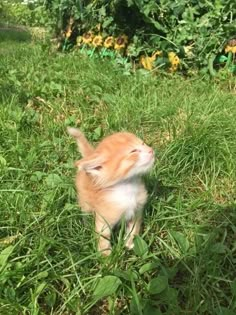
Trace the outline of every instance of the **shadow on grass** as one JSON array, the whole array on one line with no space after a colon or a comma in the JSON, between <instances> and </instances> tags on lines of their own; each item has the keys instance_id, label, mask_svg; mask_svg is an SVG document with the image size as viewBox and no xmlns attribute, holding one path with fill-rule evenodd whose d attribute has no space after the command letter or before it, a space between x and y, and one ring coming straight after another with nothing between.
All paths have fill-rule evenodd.
<instances>
[{"instance_id":1,"label":"shadow on grass","mask_svg":"<svg viewBox=\"0 0 236 315\"><path fill-rule=\"evenodd\" d=\"M178 290L178 298L181 309L189 310L194 310L194 314L234 315L236 310L235 287L236 272L235 269L235 229L236 209L235 205L224 207L215 205L216 209L213 216L199 228L195 236L195 247L185 252L186 257L175 261L174 266L176 273L170 281L171 287ZM177 240L179 246L181 247L181 241Z\"/></svg>"},{"instance_id":2,"label":"shadow on grass","mask_svg":"<svg viewBox=\"0 0 236 315\"><path fill-rule=\"evenodd\" d=\"M162 180L158 179L157 178L155 175L145 178L145 185L148 191L149 199L156 198L160 199L161 198L167 199L171 197L175 193L176 193L179 188L179 186L177 185L166 185Z\"/></svg>"},{"instance_id":3,"label":"shadow on grass","mask_svg":"<svg viewBox=\"0 0 236 315\"><path fill-rule=\"evenodd\" d=\"M22 27L13 26L3 25L5 24L0 24L0 42L5 41L6 41L27 42L31 40L31 36L30 32L26 29Z\"/></svg>"},{"instance_id":4,"label":"shadow on grass","mask_svg":"<svg viewBox=\"0 0 236 315\"><path fill-rule=\"evenodd\" d=\"M191 201L190 196L181 192L181 187L173 185L167 185L154 176L148 178L147 185L151 202L145 210L145 216L152 219L148 221L149 230L147 239L153 239L149 254L159 258L152 258L151 262L158 262L160 266L156 276L153 269L152 278L163 276L168 278L168 287L160 293L150 295L142 291L140 305L147 305L148 312L143 314L185 314L208 315L236 315L236 276L235 261L236 244L235 240L236 230L236 203L218 204L215 200L201 199ZM153 198L160 206L153 209L152 204Z\"/></svg>"}]
</instances>

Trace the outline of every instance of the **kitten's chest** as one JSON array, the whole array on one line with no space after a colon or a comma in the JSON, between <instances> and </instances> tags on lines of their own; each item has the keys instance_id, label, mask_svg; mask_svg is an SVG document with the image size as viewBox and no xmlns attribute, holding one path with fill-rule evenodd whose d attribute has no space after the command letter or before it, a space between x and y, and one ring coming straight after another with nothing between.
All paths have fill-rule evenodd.
<instances>
[{"instance_id":1,"label":"kitten's chest","mask_svg":"<svg viewBox=\"0 0 236 315\"><path fill-rule=\"evenodd\" d=\"M134 216L135 212L141 209L146 201L146 191L144 186L142 182L140 181L128 181L117 184L113 187L109 194L109 199L118 206L122 209L127 220L131 219Z\"/></svg>"}]
</instances>

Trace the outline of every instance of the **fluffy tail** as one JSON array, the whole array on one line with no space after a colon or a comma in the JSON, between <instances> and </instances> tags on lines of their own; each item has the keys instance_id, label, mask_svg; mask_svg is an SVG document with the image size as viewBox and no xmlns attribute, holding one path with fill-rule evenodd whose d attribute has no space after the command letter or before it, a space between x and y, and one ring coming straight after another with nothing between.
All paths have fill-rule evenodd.
<instances>
[{"instance_id":1,"label":"fluffy tail","mask_svg":"<svg viewBox=\"0 0 236 315\"><path fill-rule=\"evenodd\" d=\"M93 153L94 149L90 143L88 141L82 132L78 129L70 127L68 127L67 130L70 135L75 138L75 139L77 143L78 148L81 153L83 157L87 157L88 156L92 153Z\"/></svg>"}]
</instances>

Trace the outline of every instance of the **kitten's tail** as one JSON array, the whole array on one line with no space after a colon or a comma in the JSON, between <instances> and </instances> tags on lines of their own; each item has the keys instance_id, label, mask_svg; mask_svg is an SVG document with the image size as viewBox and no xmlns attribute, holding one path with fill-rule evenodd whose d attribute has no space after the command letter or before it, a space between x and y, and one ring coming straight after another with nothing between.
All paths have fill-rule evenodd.
<instances>
[{"instance_id":1,"label":"kitten's tail","mask_svg":"<svg viewBox=\"0 0 236 315\"><path fill-rule=\"evenodd\" d=\"M67 130L70 135L75 138L75 139L77 143L78 148L81 153L84 158L92 153L93 153L94 149L82 132L78 129L70 127L68 127Z\"/></svg>"}]
</instances>

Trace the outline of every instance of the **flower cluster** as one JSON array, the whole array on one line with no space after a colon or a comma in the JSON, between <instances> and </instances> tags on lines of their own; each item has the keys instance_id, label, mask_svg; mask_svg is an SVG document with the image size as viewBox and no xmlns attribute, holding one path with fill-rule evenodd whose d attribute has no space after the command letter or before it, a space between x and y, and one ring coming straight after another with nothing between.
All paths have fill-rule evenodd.
<instances>
[{"instance_id":1,"label":"flower cluster","mask_svg":"<svg viewBox=\"0 0 236 315\"><path fill-rule=\"evenodd\" d=\"M128 46L128 36L124 34L117 36L119 37L109 36L104 38L102 35L95 35L92 31L88 31L81 36L78 36L76 40L78 46L87 46L95 48L103 48L102 55L105 56L103 52L108 50L108 51L112 52L112 49L123 54L130 56L129 52L129 48L132 44ZM140 65L145 69L150 71L154 69L155 65L155 61L160 57L163 57L163 52L157 49L151 56L141 55L139 61ZM169 52L168 54L167 64L169 59L170 66L169 71L173 72L177 70L180 64L180 60L178 56L173 52Z\"/></svg>"},{"instance_id":2,"label":"flower cluster","mask_svg":"<svg viewBox=\"0 0 236 315\"><path fill-rule=\"evenodd\" d=\"M77 46L80 46L84 44L94 47L104 47L107 49L111 49L113 48L118 51L121 51L125 49L128 43L128 36L126 35L121 35L117 37L109 36L105 38L104 38L100 35L96 35L91 31L85 33L81 36L78 36L76 40L77 44Z\"/></svg>"},{"instance_id":3,"label":"flower cluster","mask_svg":"<svg viewBox=\"0 0 236 315\"><path fill-rule=\"evenodd\" d=\"M151 57L142 55L140 58L140 64L144 69L149 70L153 70L155 63L155 62L158 57L163 55L163 53L159 50L154 53L153 54ZM168 59L171 66L169 69L172 73L173 72L177 70L180 63L180 60L178 56L173 52L169 52L168 55Z\"/></svg>"}]
</instances>

